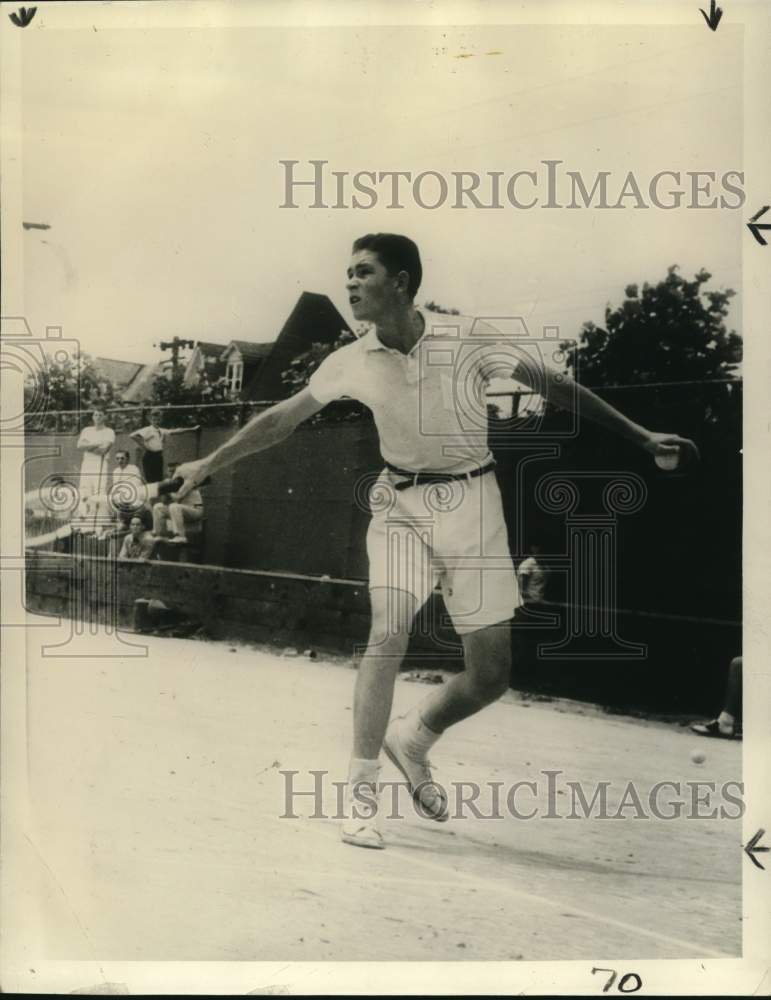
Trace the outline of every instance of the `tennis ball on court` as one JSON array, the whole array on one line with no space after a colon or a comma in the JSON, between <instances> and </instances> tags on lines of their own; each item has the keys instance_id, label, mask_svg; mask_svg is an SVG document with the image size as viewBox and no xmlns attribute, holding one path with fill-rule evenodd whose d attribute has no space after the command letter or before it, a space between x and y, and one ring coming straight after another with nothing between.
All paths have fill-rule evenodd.
<instances>
[{"instance_id":1,"label":"tennis ball on court","mask_svg":"<svg viewBox=\"0 0 771 1000\"><path fill-rule=\"evenodd\" d=\"M691 761L695 764L700 764L704 763L706 759L706 755L703 751L698 749L694 749L691 753Z\"/></svg>"},{"instance_id":2,"label":"tennis ball on court","mask_svg":"<svg viewBox=\"0 0 771 1000\"><path fill-rule=\"evenodd\" d=\"M655 454L655 461L658 467L666 471L672 471L676 469L680 463L680 451L679 448L675 451L670 453Z\"/></svg>"}]
</instances>

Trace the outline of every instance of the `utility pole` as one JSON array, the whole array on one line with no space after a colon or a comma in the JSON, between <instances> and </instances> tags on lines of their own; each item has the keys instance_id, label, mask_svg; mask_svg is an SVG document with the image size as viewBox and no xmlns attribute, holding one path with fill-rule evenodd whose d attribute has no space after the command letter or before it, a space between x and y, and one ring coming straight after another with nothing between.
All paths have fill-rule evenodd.
<instances>
[{"instance_id":1,"label":"utility pole","mask_svg":"<svg viewBox=\"0 0 771 1000\"><path fill-rule=\"evenodd\" d=\"M158 345L161 351L171 350L172 360L172 370L176 373L179 363L179 355L181 350L185 348L193 349L195 341L181 338L176 336L170 341L162 341Z\"/></svg>"}]
</instances>

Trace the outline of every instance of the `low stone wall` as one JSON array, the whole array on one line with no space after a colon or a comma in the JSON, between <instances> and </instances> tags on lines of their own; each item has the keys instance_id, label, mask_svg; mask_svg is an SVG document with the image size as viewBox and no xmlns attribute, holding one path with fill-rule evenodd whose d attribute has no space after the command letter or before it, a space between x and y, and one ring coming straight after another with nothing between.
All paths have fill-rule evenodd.
<instances>
[{"instance_id":1,"label":"low stone wall","mask_svg":"<svg viewBox=\"0 0 771 1000\"><path fill-rule=\"evenodd\" d=\"M157 561L116 563L100 557L79 558L68 554L29 552L27 557L26 596L29 611L69 617L82 612L91 621L103 623L114 620L121 629L133 628L135 601L156 599L200 624L212 638L231 639L351 654L355 645L366 642L370 619L369 596L366 582L304 576L296 574L231 569L195 564ZM442 666L460 666L460 646L452 628L440 628L438 644L428 627L421 622L413 642L415 654L443 660ZM425 614L441 615L441 601L438 597Z\"/></svg>"},{"instance_id":2,"label":"low stone wall","mask_svg":"<svg viewBox=\"0 0 771 1000\"><path fill-rule=\"evenodd\" d=\"M32 611L94 622L115 622L119 628L132 629L136 601L157 599L203 626L208 636L298 649L352 655L355 646L366 642L370 618L367 582L170 562L117 563L109 559L38 551L28 553L26 580L27 607ZM621 614L619 618L620 634L629 640L649 643L646 657L635 661L604 660L588 656L580 661L541 658L537 649L539 642L555 642L567 635L564 615L559 615L552 629L534 631L518 620L512 627L513 659L512 686L527 691L594 702L618 710L695 717L712 713L720 706L728 661L741 650L741 630L704 623L697 635L691 622L654 621ZM441 596L436 592L422 611L403 666L407 669L461 670L464 661L457 635L448 623ZM695 641L714 649L713 662L706 668Z\"/></svg>"}]
</instances>

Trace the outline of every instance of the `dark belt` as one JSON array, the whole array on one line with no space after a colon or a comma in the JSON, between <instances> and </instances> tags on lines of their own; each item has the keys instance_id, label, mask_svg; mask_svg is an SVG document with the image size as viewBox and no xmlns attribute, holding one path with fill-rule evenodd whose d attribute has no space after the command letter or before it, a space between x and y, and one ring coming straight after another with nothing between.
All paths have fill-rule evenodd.
<instances>
[{"instance_id":1,"label":"dark belt","mask_svg":"<svg viewBox=\"0 0 771 1000\"><path fill-rule=\"evenodd\" d=\"M426 471L416 472L404 470L394 466L387 462L385 464L387 469L394 474L405 477L407 481L394 483L394 488L398 491L420 485L442 483L456 481L469 480L485 474L493 470L496 464L494 460L484 466L476 468L467 472L459 473L430 472Z\"/></svg>"}]
</instances>

